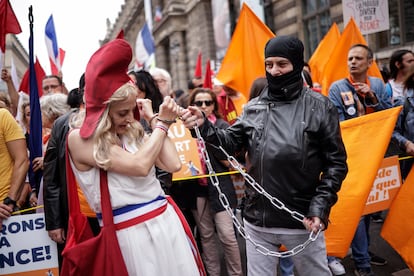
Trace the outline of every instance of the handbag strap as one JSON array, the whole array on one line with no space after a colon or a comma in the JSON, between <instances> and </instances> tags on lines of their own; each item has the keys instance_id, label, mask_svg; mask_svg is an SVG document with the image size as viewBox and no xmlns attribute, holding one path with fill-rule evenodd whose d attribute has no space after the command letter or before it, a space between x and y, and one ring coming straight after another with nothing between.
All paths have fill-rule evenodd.
<instances>
[{"instance_id":1,"label":"handbag strap","mask_svg":"<svg viewBox=\"0 0 414 276\"><path fill-rule=\"evenodd\" d=\"M105 226L112 225L114 224L113 219L113 215L112 208L110 200L110 196L109 192L108 183L107 171L106 171L101 168L100 169L100 181L101 201L102 219L104 227Z\"/></svg>"},{"instance_id":2,"label":"handbag strap","mask_svg":"<svg viewBox=\"0 0 414 276\"><path fill-rule=\"evenodd\" d=\"M66 162L66 172L67 188L68 198L69 214L81 214L79 197L77 189L77 184L75 176L72 167L70 163L70 157L68 145L68 137L70 132L68 132L66 139L66 157L65 155ZM107 171L100 168L100 184L101 198L102 220L104 226L114 224L113 219L112 207L111 205L108 184Z\"/></svg>"}]
</instances>

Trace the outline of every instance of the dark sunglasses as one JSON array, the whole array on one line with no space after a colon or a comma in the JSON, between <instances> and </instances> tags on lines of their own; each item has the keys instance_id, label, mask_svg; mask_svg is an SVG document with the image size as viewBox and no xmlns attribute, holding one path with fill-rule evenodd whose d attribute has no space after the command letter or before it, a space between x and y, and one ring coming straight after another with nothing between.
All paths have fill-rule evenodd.
<instances>
[{"instance_id":1,"label":"dark sunglasses","mask_svg":"<svg viewBox=\"0 0 414 276\"><path fill-rule=\"evenodd\" d=\"M198 107L200 107L204 104L203 103L207 106L211 106L214 102L211 100L207 101L195 101L194 104L195 105Z\"/></svg>"}]
</instances>

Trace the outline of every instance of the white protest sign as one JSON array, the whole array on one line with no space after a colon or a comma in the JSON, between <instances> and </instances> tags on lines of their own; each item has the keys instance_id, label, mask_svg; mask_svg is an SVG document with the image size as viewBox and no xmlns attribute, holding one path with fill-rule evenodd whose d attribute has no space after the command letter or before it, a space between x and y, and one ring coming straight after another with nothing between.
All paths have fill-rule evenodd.
<instances>
[{"instance_id":1,"label":"white protest sign","mask_svg":"<svg viewBox=\"0 0 414 276\"><path fill-rule=\"evenodd\" d=\"M13 216L3 221L3 226L0 232L0 275L58 275L58 256L56 243L50 239L45 228L45 221L43 212L38 214L34 214Z\"/></svg>"},{"instance_id":2,"label":"white protest sign","mask_svg":"<svg viewBox=\"0 0 414 276\"><path fill-rule=\"evenodd\" d=\"M389 21L388 0L342 0L344 24L346 25L352 16L363 35L379 32L389 29Z\"/></svg>"}]
</instances>

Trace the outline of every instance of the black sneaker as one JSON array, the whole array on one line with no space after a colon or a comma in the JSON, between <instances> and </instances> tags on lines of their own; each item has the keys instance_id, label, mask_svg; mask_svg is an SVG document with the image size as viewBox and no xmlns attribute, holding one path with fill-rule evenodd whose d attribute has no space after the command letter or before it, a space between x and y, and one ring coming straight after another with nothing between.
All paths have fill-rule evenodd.
<instances>
[{"instance_id":1,"label":"black sneaker","mask_svg":"<svg viewBox=\"0 0 414 276\"><path fill-rule=\"evenodd\" d=\"M381 266L383 266L387 264L387 260L384 259L378 256L371 252L369 252L369 254L371 258L370 263L374 265Z\"/></svg>"},{"instance_id":2,"label":"black sneaker","mask_svg":"<svg viewBox=\"0 0 414 276\"><path fill-rule=\"evenodd\" d=\"M354 274L357 276L375 276L375 275L371 270L370 268L362 268L358 269L355 269Z\"/></svg>"}]
</instances>

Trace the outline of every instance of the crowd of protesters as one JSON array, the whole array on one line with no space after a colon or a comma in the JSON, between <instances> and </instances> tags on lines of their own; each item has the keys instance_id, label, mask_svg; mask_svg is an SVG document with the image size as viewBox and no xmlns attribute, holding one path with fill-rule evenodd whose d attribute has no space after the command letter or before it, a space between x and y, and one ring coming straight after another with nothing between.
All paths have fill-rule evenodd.
<instances>
[{"instance_id":1,"label":"crowd of protesters","mask_svg":"<svg viewBox=\"0 0 414 276\"><path fill-rule=\"evenodd\" d=\"M339 122L396 106L402 107L387 153L414 157L414 53L409 50L396 50L390 57L390 79L386 81L368 76L367 71L374 61L371 49L360 43L349 48L347 61L349 76L330 85L328 98L320 94L320 87L313 87L312 73L304 61L302 41L292 37L279 36L266 43L264 66L267 74L253 82L249 101L244 95L214 78L212 87L202 87L205 82L197 75L189 81L187 89L172 90L173 79L167 70L160 68L128 70L130 53L102 54L106 48L127 47L125 41L116 40L102 47L92 58L85 72L80 72L80 86L68 91L59 75L46 76L42 81L43 95L40 99L43 146L43 154L29 162L30 110L29 98L24 92L15 90L8 69L2 69L1 78L6 84L7 90L0 93L0 227L14 211L44 207L46 228L51 239L58 244L60 266L68 228L68 207L66 175L66 136L74 128L69 138L71 164L80 185L81 210L87 216L96 236L99 232L100 201L96 196L100 181L93 177L102 169L108 172L109 193L118 197L111 205L118 213L125 208L125 213L140 209L142 205L167 208L166 213L149 218L145 228L140 223L119 231L118 238L129 275L149 275L156 270L162 275L193 275L206 273L195 257L198 247L207 275L222 275L219 251L223 250L227 275L269 275L279 270L282 275L344 275L346 271L339 258L327 255L323 232L329 225L329 211L337 200L337 194L347 173L346 154L339 131ZM207 142L207 151L215 173L225 173L234 169L217 145L222 145L234 155L256 182L272 195L282 199L287 207L305 214L302 222L295 221L285 212L279 211L247 184L244 199L238 202L234 183L239 176L224 175L218 178L219 191L208 177L173 182L172 173L182 166L167 132L176 119L180 117L195 137L194 127L198 126ZM310 232L318 233L317 239L302 252L280 262L274 256L264 256L247 240L247 272L243 267L232 216L221 203L223 194L234 215L240 208L247 233L261 245L276 251L287 250L304 241ZM369 224L373 221L383 222L382 212L361 217L351 245L356 275L374 275L371 265L386 265L387 261L369 250ZM106 78L98 78L92 63L101 66L100 59L106 59ZM401 162L402 179L406 178L413 165L413 157ZM314 116L305 114L306 134L302 125L295 125L303 110L312 110ZM29 174L40 170L43 176L40 182L30 183ZM186 237L194 235L198 246L191 251ZM207 173L206 161L201 153L199 174ZM168 194L178 204L179 211L170 206ZM185 233L186 222L180 221L181 211L189 225L190 233ZM157 242L149 241L156 231L162 231ZM302 136L307 136L309 147L302 148ZM139 253L144 247L150 255L144 256ZM285 169L274 170L275 164Z\"/></svg>"}]
</instances>

